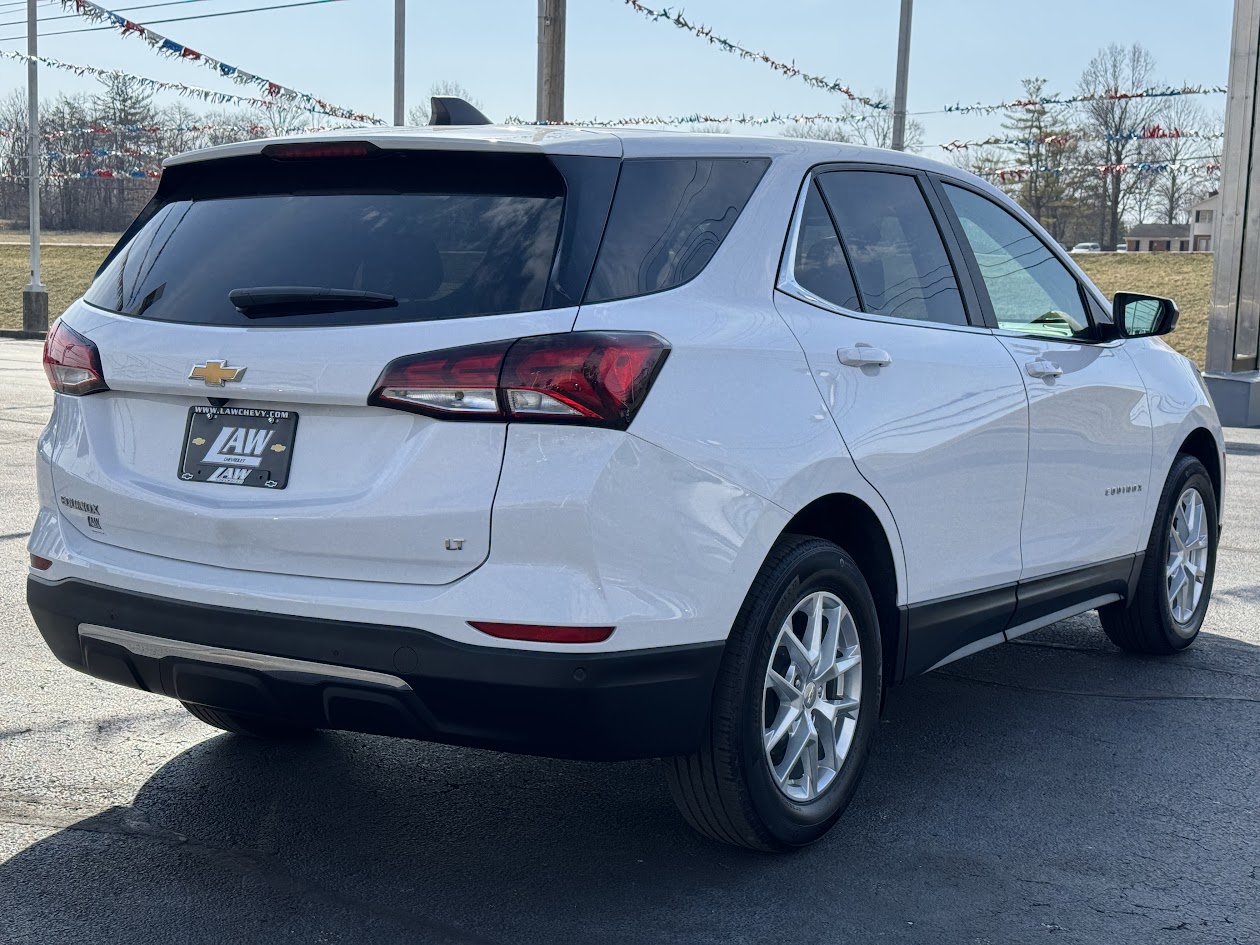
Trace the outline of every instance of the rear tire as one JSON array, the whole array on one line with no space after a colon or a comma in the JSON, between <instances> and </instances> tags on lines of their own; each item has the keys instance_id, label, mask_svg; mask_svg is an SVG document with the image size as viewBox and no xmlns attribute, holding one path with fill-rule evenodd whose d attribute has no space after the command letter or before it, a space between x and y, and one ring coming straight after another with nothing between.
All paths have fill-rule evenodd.
<instances>
[{"instance_id":1,"label":"rear tire","mask_svg":"<svg viewBox=\"0 0 1260 945\"><path fill-rule=\"evenodd\" d=\"M866 581L852 557L831 542L802 536L784 536L776 543L757 576L732 627L715 686L710 716L700 749L693 754L664 760L672 795L685 819L700 833L718 841L764 851L787 851L819 840L839 818L855 793L878 721L882 684L882 650L875 604Z\"/></svg>"},{"instance_id":2,"label":"rear tire","mask_svg":"<svg viewBox=\"0 0 1260 945\"><path fill-rule=\"evenodd\" d=\"M196 718L206 724L236 735L265 740L294 740L310 736L316 730L301 725L267 717L244 714L187 702L182 702L185 709Z\"/></svg>"},{"instance_id":3,"label":"rear tire","mask_svg":"<svg viewBox=\"0 0 1260 945\"><path fill-rule=\"evenodd\" d=\"M1100 608L1099 615L1104 630L1113 643L1129 652L1160 655L1172 654L1189 646L1198 635L1206 613L1212 589L1219 534L1216 497L1210 477L1199 459L1183 454L1177 457L1162 491L1142 569L1133 599ZM1201 575L1201 584L1196 587L1195 575Z\"/></svg>"}]
</instances>

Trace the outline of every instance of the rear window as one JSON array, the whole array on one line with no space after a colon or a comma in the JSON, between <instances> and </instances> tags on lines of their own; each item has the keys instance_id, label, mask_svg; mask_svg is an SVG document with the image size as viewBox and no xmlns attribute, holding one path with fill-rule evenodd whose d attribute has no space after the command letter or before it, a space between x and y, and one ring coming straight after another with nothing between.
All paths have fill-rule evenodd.
<instances>
[{"instance_id":1,"label":"rear window","mask_svg":"<svg viewBox=\"0 0 1260 945\"><path fill-rule=\"evenodd\" d=\"M86 294L88 303L122 313L165 321L204 324L311 325L430 320L537 310L544 308L565 207L565 179L542 155L498 155L440 152L384 152L378 156L281 161L257 156L171 168L157 197L123 247L110 258ZM365 291L393 296L397 305L284 315L260 311L248 318L228 300L231 290L261 287L314 287Z\"/></svg>"},{"instance_id":2,"label":"rear window","mask_svg":"<svg viewBox=\"0 0 1260 945\"><path fill-rule=\"evenodd\" d=\"M691 280L703 270L729 232L769 165L768 159L723 158L719 159L636 159L623 162L608 224L585 298L586 302L610 301L670 289Z\"/></svg>"}]
</instances>

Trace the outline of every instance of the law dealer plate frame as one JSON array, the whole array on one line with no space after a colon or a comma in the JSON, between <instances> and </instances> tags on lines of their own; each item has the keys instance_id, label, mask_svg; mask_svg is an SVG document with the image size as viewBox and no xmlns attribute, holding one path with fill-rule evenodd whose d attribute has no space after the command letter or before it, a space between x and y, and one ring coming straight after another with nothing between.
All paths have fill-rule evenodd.
<instances>
[{"instance_id":1,"label":"law dealer plate frame","mask_svg":"<svg viewBox=\"0 0 1260 945\"><path fill-rule=\"evenodd\" d=\"M178 471L179 478L184 481L274 489L284 489L288 482L299 415L292 410L195 405L189 410Z\"/></svg>"}]
</instances>

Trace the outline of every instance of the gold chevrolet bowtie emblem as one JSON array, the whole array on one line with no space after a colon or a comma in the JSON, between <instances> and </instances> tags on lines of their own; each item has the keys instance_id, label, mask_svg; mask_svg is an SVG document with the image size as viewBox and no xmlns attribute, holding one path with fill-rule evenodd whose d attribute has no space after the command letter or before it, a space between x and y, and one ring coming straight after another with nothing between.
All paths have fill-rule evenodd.
<instances>
[{"instance_id":1,"label":"gold chevrolet bowtie emblem","mask_svg":"<svg viewBox=\"0 0 1260 945\"><path fill-rule=\"evenodd\" d=\"M228 367L225 361L207 361L206 363L194 366L188 379L201 379L208 386L223 387L226 381L241 381L247 369L243 367Z\"/></svg>"}]
</instances>

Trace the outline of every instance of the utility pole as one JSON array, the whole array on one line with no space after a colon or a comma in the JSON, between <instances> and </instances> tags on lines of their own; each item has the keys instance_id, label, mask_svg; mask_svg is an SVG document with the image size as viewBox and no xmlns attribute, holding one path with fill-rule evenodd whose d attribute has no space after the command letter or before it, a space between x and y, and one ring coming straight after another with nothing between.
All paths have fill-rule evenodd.
<instances>
[{"instance_id":1,"label":"utility pole","mask_svg":"<svg viewBox=\"0 0 1260 945\"><path fill-rule=\"evenodd\" d=\"M394 33L394 79L393 124L397 126L405 125L405 0L395 0Z\"/></svg>"},{"instance_id":2,"label":"utility pole","mask_svg":"<svg viewBox=\"0 0 1260 945\"><path fill-rule=\"evenodd\" d=\"M1212 301L1209 313L1206 383L1224 425L1260 426L1260 185L1260 113L1256 110L1260 88L1260 0L1235 0L1233 29L1229 69L1225 134L1222 155L1221 201L1216 228Z\"/></svg>"},{"instance_id":3,"label":"utility pole","mask_svg":"<svg viewBox=\"0 0 1260 945\"><path fill-rule=\"evenodd\" d=\"M891 146L893 150L905 151L905 133L912 8L913 0L901 0L900 19L896 68L892 135Z\"/></svg>"},{"instance_id":4,"label":"utility pole","mask_svg":"<svg viewBox=\"0 0 1260 945\"><path fill-rule=\"evenodd\" d=\"M566 0L538 0L538 43L536 120L540 122L564 122L565 44Z\"/></svg>"},{"instance_id":5,"label":"utility pole","mask_svg":"<svg viewBox=\"0 0 1260 945\"><path fill-rule=\"evenodd\" d=\"M28 94L28 169L30 257L30 281L23 287L23 332L45 332L48 327L48 295L40 274L40 156L41 136L39 128L37 18L36 0L27 0Z\"/></svg>"}]
</instances>

